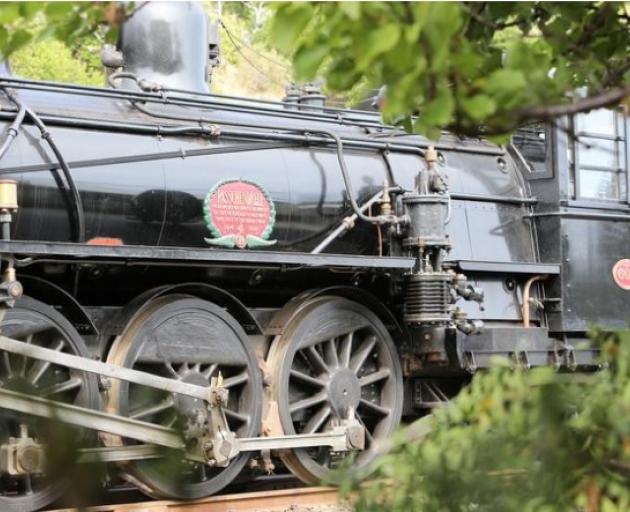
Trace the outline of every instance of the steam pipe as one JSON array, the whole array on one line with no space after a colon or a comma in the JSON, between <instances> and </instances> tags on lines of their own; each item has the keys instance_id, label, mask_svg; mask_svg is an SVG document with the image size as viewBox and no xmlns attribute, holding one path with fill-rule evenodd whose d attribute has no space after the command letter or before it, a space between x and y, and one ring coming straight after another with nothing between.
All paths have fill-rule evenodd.
<instances>
[{"instance_id":1,"label":"steam pipe","mask_svg":"<svg viewBox=\"0 0 630 512\"><path fill-rule=\"evenodd\" d=\"M340 137L333 132L325 130L313 130L313 133L318 133L323 134L335 140L337 157L340 168L349 200L356 216L365 222L379 224L402 222L403 218L392 215L385 215L371 216L365 215L356 202L350 178L347 169L343 152L343 143Z\"/></svg>"},{"instance_id":2,"label":"steam pipe","mask_svg":"<svg viewBox=\"0 0 630 512\"><path fill-rule=\"evenodd\" d=\"M23 106L21 106L13 122L9 127L7 137L5 141L0 148L0 160L2 158L9 148L16 137L19 131L19 129L25 117L26 112L26 108Z\"/></svg>"},{"instance_id":3,"label":"steam pipe","mask_svg":"<svg viewBox=\"0 0 630 512\"><path fill-rule=\"evenodd\" d=\"M24 114L29 116L38 128L42 137L48 144L58 161L74 200L77 234L76 233L77 242L85 242L85 224L82 201L79 193L68 166L62 154L44 123L34 111L24 105L14 93L5 87L3 89L7 95L20 111L24 110Z\"/></svg>"},{"instance_id":4,"label":"steam pipe","mask_svg":"<svg viewBox=\"0 0 630 512\"><path fill-rule=\"evenodd\" d=\"M75 204L75 213L77 224L77 235L76 233L77 242L81 243L85 241L85 223L83 206L80 194L63 155L54 141L52 136L45 125L31 109L27 108L26 111L40 131L42 138L47 142L57 159L70 190Z\"/></svg>"},{"instance_id":5,"label":"steam pipe","mask_svg":"<svg viewBox=\"0 0 630 512\"><path fill-rule=\"evenodd\" d=\"M203 126L171 126L149 125L90 120L44 114L38 117L43 121L52 125L76 128L97 129L133 133L151 135L189 135L193 134L211 136L217 134L212 131L217 127ZM292 133L268 132L260 132L245 130L236 130L221 128L220 134L228 138L245 140L263 138L267 139L327 145L331 143L326 137L309 137ZM424 156L424 151L416 146L400 144L396 144L367 140L345 139L343 145L358 149L388 150L403 153L415 154L420 157ZM11 112L0 112L0 119L5 119L9 116L13 117ZM272 130L274 128L260 125L262 130ZM241 124L229 122L225 125L241 126Z\"/></svg>"},{"instance_id":6,"label":"steam pipe","mask_svg":"<svg viewBox=\"0 0 630 512\"><path fill-rule=\"evenodd\" d=\"M378 128L388 127L376 121L330 115L312 112L308 113L270 108L251 106L238 105L217 101L204 101L183 97L166 97L163 91L157 93L142 91L132 91L116 89L106 89L83 86L72 86L51 82L27 80L3 77L0 80L0 86L8 86L17 88L50 92L54 88L57 93L73 94L78 91L88 96L131 100L155 103L204 108L213 107L228 111L251 113L263 113L271 117L289 118L303 120L317 120L344 123L365 128L369 127ZM133 74L129 73L130 76L117 76L131 79Z\"/></svg>"},{"instance_id":7,"label":"steam pipe","mask_svg":"<svg viewBox=\"0 0 630 512\"><path fill-rule=\"evenodd\" d=\"M335 229L311 251L311 254L319 254L344 232L350 230L358 216L354 212L352 215L343 219L342 223ZM379 192L366 201L360 208L361 211L366 211L375 203L379 201L383 195L383 191L379 191ZM389 191L396 191L396 188L390 188Z\"/></svg>"},{"instance_id":8,"label":"steam pipe","mask_svg":"<svg viewBox=\"0 0 630 512\"><path fill-rule=\"evenodd\" d=\"M523 299L522 310L523 326L529 329L530 325L530 288L534 282L547 279L549 277L546 275L537 275L528 279L525 284L523 288Z\"/></svg>"}]
</instances>

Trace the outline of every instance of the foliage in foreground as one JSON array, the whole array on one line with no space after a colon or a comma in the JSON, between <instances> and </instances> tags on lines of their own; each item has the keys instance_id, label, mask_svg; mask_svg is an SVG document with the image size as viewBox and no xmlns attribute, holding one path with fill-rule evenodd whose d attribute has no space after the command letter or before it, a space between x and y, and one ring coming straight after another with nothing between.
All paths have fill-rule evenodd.
<instances>
[{"instance_id":1,"label":"foliage in foreground","mask_svg":"<svg viewBox=\"0 0 630 512\"><path fill-rule=\"evenodd\" d=\"M505 366L497 366L490 372L478 375L450 406L435 412L431 435L419 442L410 442L401 434L395 439L393 451L380 459L370 482L346 481L346 488L358 491L357 511L362 512L381 510L396 511L554 511L571 510L612 512L630 510L630 332L609 336L597 335L602 345L602 360L605 370L571 383L563 376L546 367L528 372L512 371Z\"/></svg>"},{"instance_id":2,"label":"foliage in foreground","mask_svg":"<svg viewBox=\"0 0 630 512\"><path fill-rule=\"evenodd\" d=\"M386 99L383 110L389 122L401 120L404 127L437 138L442 127L461 134L477 133L482 125L486 134L505 134L526 121L552 118L567 112L568 92L584 87L592 98L577 105L578 110L614 105L630 94L630 18L628 4L620 2L285 2L277 4L272 33L279 48L293 55L295 69L299 78L308 80L319 74L325 75L328 88L343 93L362 83L369 89L387 85Z\"/></svg>"}]
</instances>

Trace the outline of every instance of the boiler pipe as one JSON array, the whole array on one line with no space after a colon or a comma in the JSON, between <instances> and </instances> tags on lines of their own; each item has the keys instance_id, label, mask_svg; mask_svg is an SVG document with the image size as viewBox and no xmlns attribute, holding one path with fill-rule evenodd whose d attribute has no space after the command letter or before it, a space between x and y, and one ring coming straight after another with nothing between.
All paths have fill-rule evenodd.
<instances>
[{"instance_id":1,"label":"boiler pipe","mask_svg":"<svg viewBox=\"0 0 630 512\"><path fill-rule=\"evenodd\" d=\"M16 137L19 131L19 129L24 119L26 112L26 108L22 105L19 109L17 114L13 122L10 126L8 130L7 137L5 141L0 148L0 159L2 158L9 148Z\"/></svg>"},{"instance_id":2,"label":"boiler pipe","mask_svg":"<svg viewBox=\"0 0 630 512\"><path fill-rule=\"evenodd\" d=\"M142 91L124 91L117 89L109 89L93 88L85 86L69 86L52 82L44 82L3 77L0 80L0 86L9 86L14 88L71 94L79 92L86 96L132 100L145 102L205 108L218 108L228 111L251 113L261 113L274 117L289 118L303 120L317 120L347 124L363 127L383 128L384 126L377 120L369 120L358 117L351 117L310 112L300 112L253 106L231 104L226 102L197 100L184 97L168 97L161 93L150 93Z\"/></svg>"}]
</instances>

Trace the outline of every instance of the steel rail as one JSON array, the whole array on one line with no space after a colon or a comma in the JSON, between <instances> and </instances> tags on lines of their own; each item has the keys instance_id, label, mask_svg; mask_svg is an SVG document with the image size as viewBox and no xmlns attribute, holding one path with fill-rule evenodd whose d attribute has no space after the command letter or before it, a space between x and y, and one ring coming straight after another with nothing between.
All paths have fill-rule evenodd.
<instances>
[{"instance_id":1,"label":"steel rail","mask_svg":"<svg viewBox=\"0 0 630 512\"><path fill-rule=\"evenodd\" d=\"M332 487L309 487L234 494L208 497L192 501L151 501L135 503L104 505L82 508L82 512L226 512L282 512L310 507L315 508L319 506L328 507L339 506L340 498L337 489ZM75 508L66 509L48 510L48 512L76 512Z\"/></svg>"}]
</instances>

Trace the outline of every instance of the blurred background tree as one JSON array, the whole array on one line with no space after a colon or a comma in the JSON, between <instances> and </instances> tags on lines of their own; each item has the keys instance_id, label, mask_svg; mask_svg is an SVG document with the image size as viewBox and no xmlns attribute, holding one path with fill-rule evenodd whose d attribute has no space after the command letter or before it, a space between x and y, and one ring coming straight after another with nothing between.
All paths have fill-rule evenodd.
<instances>
[{"instance_id":1,"label":"blurred background tree","mask_svg":"<svg viewBox=\"0 0 630 512\"><path fill-rule=\"evenodd\" d=\"M105 74L100 61L100 50L103 42L115 42L118 35L118 26L125 16L133 12L134 4L128 7L128 13L119 10L118 5L112 2L5 2L0 4L0 46L2 53L9 55L12 71L21 77L75 83L84 85L101 86L105 85ZM263 2L203 2L204 7L211 20L218 23L221 40L221 64L215 71L210 90L217 93L269 99L281 99L292 76L290 60L271 47L269 31L271 7Z\"/></svg>"}]
</instances>

